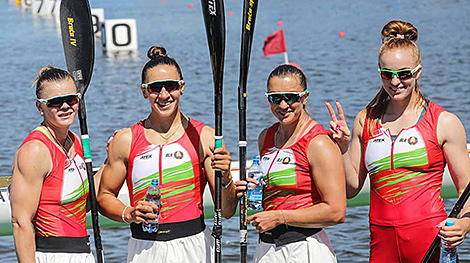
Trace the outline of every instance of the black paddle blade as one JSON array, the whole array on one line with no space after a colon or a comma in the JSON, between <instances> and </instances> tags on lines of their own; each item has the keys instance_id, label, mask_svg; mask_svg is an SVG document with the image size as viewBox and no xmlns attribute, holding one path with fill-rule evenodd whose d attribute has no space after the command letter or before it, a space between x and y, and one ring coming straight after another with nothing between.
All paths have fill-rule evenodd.
<instances>
[{"instance_id":1,"label":"black paddle blade","mask_svg":"<svg viewBox=\"0 0 470 263\"><path fill-rule=\"evenodd\" d=\"M94 36L92 22L91 11L87 0L62 0L60 8L60 19L62 39L67 67L68 71L74 76L78 90L83 96L90 82L92 74L94 62Z\"/></svg>"},{"instance_id":2,"label":"black paddle blade","mask_svg":"<svg viewBox=\"0 0 470 263\"><path fill-rule=\"evenodd\" d=\"M250 58L252 45L252 41L254 33L256 17L258 4L258 0L245 0L243 10L243 19L242 28L241 45L240 62L239 89L246 93L246 88L249 68Z\"/></svg>"},{"instance_id":3,"label":"black paddle blade","mask_svg":"<svg viewBox=\"0 0 470 263\"><path fill-rule=\"evenodd\" d=\"M225 45L225 23L224 4L223 0L201 0L202 5L202 9L205 25L209 49L214 85L216 114L222 114L222 94L224 65ZM216 135L221 135L221 133L217 133L218 128L218 124L216 119Z\"/></svg>"}]
</instances>

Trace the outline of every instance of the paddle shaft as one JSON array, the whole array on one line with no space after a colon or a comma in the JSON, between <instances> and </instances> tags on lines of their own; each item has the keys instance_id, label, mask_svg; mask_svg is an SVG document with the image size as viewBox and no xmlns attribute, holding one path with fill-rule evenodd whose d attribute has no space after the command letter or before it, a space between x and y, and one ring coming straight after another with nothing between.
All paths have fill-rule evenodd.
<instances>
[{"instance_id":1,"label":"paddle shaft","mask_svg":"<svg viewBox=\"0 0 470 263\"><path fill-rule=\"evenodd\" d=\"M451 218L456 218L460 212L470 196L470 183L468 183L464 191L458 199L448 217ZM441 242L441 239L437 236L436 236L421 262L422 263L428 263L429 261L437 250L438 247Z\"/></svg>"},{"instance_id":2,"label":"paddle shaft","mask_svg":"<svg viewBox=\"0 0 470 263\"><path fill-rule=\"evenodd\" d=\"M91 11L88 0L61 0L60 12L61 32L64 51L67 68L74 78L78 92L81 92L82 97L79 103L79 121L82 138L82 142L89 186L89 198L91 210L91 215L93 228L97 262L104 263L103 249L101 240L98 215L98 209L93 175L92 162L86 117L85 98L85 94L91 79L94 62L94 35L93 31Z\"/></svg>"},{"instance_id":3,"label":"paddle shaft","mask_svg":"<svg viewBox=\"0 0 470 263\"><path fill-rule=\"evenodd\" d=\"M244 0L242 28L240 62L240 70L238 92L239 127L239 166L240 180L246 180L246 148L247 144L246 139L246 91L251 51L253 34L254 35L255 21L257 10L258 0ZM240 200L240 263L247 263L247 191L245 190Z\"/></svg>"},{"instance_id":4,"label":"paddle shaft","mask_svg":"<svg viewBox=\"0 0 470 263\"><path fill-rule=\"evenodd\" d=\"M84 153L87 174L89 185L89 196L94 237L97 260L98 263L103 263L104 259L102 243L100 233L98 211L97 203L96 198L96 193L94 181L94 176L89 140L88 130L87 125L86 114L85 101L83 96L79 103L79 113L78 111L82 142Z\"/></svg>"},{"instance_id":5,"label":"paddle shaft","mask_svg":"<svg viewBox=\"0 0 470 263\"><path fill-rule=\"evenodd\" d=\"M215 124L215 149L222 147L222 123L223 93L223 78L224 66L225 44L225 25L224 4L223 0L201 0L203 14L208 42L214 85L214 102ZM221 238L222 234L221 189L222 174L220 170L215 170L215 192L214 215L214 225L212 234L215 239L215 251L214 255L216 263L221 263Z\"/></svg>"}]
</instances>

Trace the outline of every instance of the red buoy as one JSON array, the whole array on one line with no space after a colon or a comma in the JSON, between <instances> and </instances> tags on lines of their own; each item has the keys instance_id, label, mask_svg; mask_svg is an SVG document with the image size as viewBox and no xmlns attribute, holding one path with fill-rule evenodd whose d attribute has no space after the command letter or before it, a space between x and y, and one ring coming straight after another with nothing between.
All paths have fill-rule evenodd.
<instances>
[{"instance_id":1,"label":"red buoy","mask_svg":"<svg viewBox=\"0 0 470 263\"><path fill-rule=\"evenodd\" d=\"M339 38L340 37L341 38L345 37L345 32L341 31L338 33Z\"/></svg>"},{"instance_id":2,"label":"red buoy","mask_svg":"<svg viewBox=\"0 0 470 263\"><path fill-rule=\"evenodd\" d=\"M194 4L192 3L190 3L189 6L189 8L194 8Z\"/></svg>"},{"instance_id":3,"label":"red buoy","mask_svg":"<svg viewBox=\"0 0 470 263\"><path fill-rule=\"evenodd\" d=\"M283 24L282 20L278 20L277 22L278 26L282 26Z\"/></svg>"},{"instance_id":4,"label":"red buoy","mask_svg":"<svg viewBox=\"0 0 470 263\"><path fill-rule=\"evenodd\" d=\"M232 11L228 11L228 16L233 16L233 12Z\"/></svg>"}]
</instances>

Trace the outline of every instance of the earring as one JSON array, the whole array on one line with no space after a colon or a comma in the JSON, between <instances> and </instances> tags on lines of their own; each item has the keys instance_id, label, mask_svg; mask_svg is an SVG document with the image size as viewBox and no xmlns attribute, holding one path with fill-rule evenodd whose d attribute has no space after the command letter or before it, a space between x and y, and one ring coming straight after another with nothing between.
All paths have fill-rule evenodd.
<instances>
[{"instance_id":1,"label":"earring","mask_svg":"<svg viewBox=\"0 0 470 263\"><path fill-rule=\"evenodd\" d=\"M43 116L44 116L44 112L40 112L40 115Z\"/></svg>"}]
</instances>

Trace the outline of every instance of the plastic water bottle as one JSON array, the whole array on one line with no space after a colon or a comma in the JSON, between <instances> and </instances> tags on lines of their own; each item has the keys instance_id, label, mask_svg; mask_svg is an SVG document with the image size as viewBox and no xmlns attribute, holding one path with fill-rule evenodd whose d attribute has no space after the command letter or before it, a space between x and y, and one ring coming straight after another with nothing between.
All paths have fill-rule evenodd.
<instances>
[{"instance_id":1,"label":"plastic water bottle","mask_svg":"<svg viewBox=\"0 0 470 263\"><path fill-rule=\"evenodd\" d=\"M145 198L145 202L146 201L153 203L159 207L160 209L161 207L161 192L159 188L159 180L157 179L152 179L151 184L151 185L147 191ZM153 213L157 215L156 222L143 222L142 224L142 228L144 232L152 233L153 232L157 232L159 228L159 215L160 211L159 210L157 211L153 211Z\"/></svg>"},{"instance_id":2,"label":"plastic water bottle","mask_svg":"<svg viewBox=\"0 0 470 263\"><path fill-rule=\"evenodd\" d=\"M252 210L262 210L263 185L262 184L263 178L263 174L260 170L259 161L259 156L255 156L253 159L253 162L248 172L248 177L258 180L259 184L248 183L247 188L247 209Z\"/></svg>"},{"instance_id":3,"label":"plastic water bottle","mask_svg":"<svg viewBox=\"0 0 470 263\"><path fill-rule=\"evenodd\" d=\"M441 241L441 246L440 263L456 263L457 253L456 247L448 246L442 239ZM451 226L455 224L453 220L451 219L447 219L446 222L446 226Z\"/></svg>"}]
</instances>

